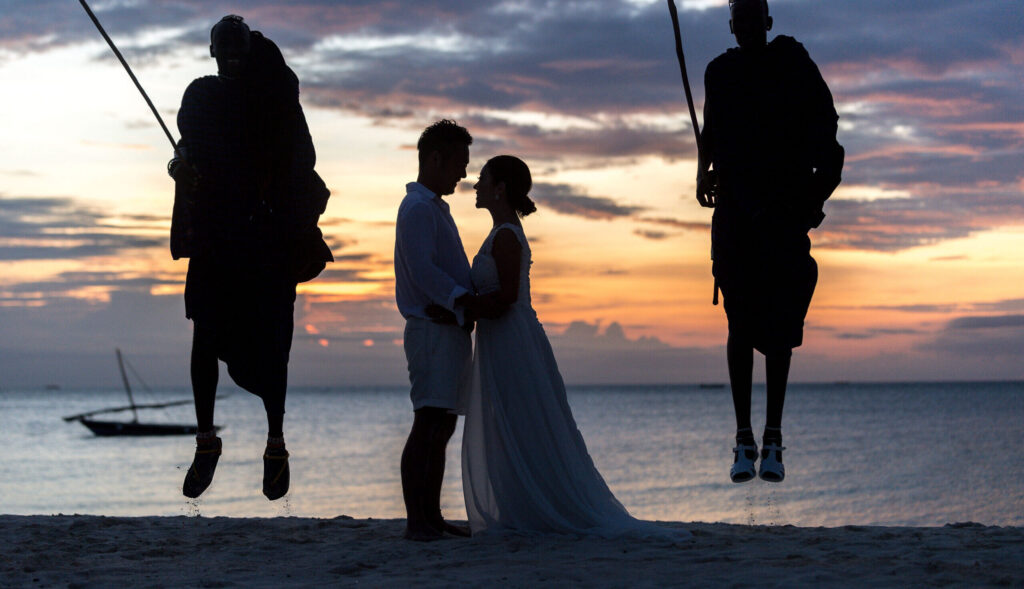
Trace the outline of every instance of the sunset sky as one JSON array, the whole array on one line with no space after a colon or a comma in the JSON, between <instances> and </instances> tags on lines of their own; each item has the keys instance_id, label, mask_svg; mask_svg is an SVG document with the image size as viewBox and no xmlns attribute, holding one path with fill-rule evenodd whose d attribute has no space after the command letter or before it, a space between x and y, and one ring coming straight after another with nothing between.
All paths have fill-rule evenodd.
<instances>
[{"instance_id":1,"label":"sunset sky","mask_svg":"<svg viewBox=\"0 0 1024 589\"><path fill-rule=\"evenodd\" d=\"M416 178L415 141L423 127L439 118L455 118L474 134L469 176L449 200L470 258L490 228L489 214L474 209L472 185L485 159L502 152L518 155L532 166L538 212L523 223L533 246L533 298L568 383L724 382L726 325L723 308L711 306L708 211L694 201L695 149L677 66L668 11L664 0L510 0L322 1L97 0L92 4L173 131L182 93L192 79L217 71L208 53L208 30L223 14L236 13L279 44L301 81L302 101L318 154L317 169L334 194L320 223L337 259L317 280L300 286L290 380L299 385L401 384L407 382L392 268L395 214L406 183ZM811 235L821 276L792 372L793 381L1024 379L1024 11L1019 0L773 0L774 33L794 36L805 45L831 87L840 116L839 139L847 153L842 185L826 206L827 219ZM182 294L186 261L171 261L167 241L173 186L164 169L171 149L148 109L80 6L75 0L2 0L0 32L0 387L118 385L113 349L120 346L151 384L187 386L191 325L185 318ZM733 45L725 0L677 0L698 113L703 100L702 70L711 59Z\"/></svg>"}]
</instances>

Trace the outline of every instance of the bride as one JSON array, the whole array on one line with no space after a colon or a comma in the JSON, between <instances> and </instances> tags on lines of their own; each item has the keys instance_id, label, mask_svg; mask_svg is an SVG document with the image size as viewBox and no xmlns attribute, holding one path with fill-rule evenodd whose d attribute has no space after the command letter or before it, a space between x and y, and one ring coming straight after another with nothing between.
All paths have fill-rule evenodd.
<instances>
[{"instance_id":1,"label":"bride","mask_svg":"<svg viewBox=\"0 0 1024 589\"><path fill-rule=\"evenodd\" d=\"M626 535L686 538L690 533L634 519L611 492L590 458L567 401L566 391L547 338L531 304L529 276L532 255L520 219L537 209L528 196L532 181L528 166L515 156L503 155L490 159L482 169L476 186L476 207L489 210L494 226L472 263L472 279L479 293L498 303L493 313L483 313L477 324L473 385L467 401L462 453L464 496L472 534L499 529L612 536Z\"/></svg>"}]
</instances>

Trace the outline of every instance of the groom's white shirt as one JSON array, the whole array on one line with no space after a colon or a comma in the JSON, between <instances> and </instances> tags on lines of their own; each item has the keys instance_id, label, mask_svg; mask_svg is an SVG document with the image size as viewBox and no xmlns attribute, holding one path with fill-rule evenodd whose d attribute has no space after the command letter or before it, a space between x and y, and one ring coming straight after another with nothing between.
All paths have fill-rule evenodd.
<instances>
[{"instance_id":1,"label":"groom's white shirt","mask_svg":"<svg viewBox=\"0 0 1024 589\"><path fill-rule=\"evenodd\" d=\"M463 323L463 309L455 307L455 299L471 291L472 285L469 262L447 203L420 183L413 182L406 185L407 193L400 206L397 217L394 262L395 266L397 306L403 317L428 319L424 309L431 303L441 305L456 313L459 324Z\"/></svg>"}]
</instances>

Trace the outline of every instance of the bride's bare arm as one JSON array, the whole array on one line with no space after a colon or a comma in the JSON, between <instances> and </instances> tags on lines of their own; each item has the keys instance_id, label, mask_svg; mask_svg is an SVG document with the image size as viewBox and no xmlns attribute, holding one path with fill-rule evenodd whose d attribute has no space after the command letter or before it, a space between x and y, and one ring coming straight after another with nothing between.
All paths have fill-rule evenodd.
<instances>
[{"instance_id":1,"label":"bride's bare arm","mask_svg":"<svg viewBox=\"0 0 1024 589\"><path fill-rule=\"evenodd\" d=\"M522 246L514 232L510 229L505 228L498 231L495 236L492 251L492 255L496 263L499 280L501 286L500 293L500 301L509 306L517 300L519 287Z\"/></svg>"},{"instance_id":2,"label":"bride's bare arm","mask_svg":"<svg viewBox=\"0 0 1024 589\"><path fill-rule=\"evenodd\" d=\"M509 306L517 300L520 278L520 271L522 246L513 231L509 229L500 229L495 236L491 253L496 264L500 287L499 291L482 295L480 303L479 313L481 317L493 319L498 317L506 311Z\"/></svg>"}]
</instances>

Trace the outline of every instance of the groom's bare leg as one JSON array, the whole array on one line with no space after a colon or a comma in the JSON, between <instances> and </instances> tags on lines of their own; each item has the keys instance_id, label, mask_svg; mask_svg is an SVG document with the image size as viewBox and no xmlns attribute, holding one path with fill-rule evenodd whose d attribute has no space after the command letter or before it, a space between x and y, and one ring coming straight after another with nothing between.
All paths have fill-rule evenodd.
<instances>
[{"instance_id":1,"label":"groom's bare leg","mask_svg":"<svg viewBox=\"0 0 1024 589\"><path fill-rule=\"evenodd\" d=\"M432 527L454 535L469 537L469 530L444 522L440 506L440 500L443 484L446 460L446 452L448 443L455 431L457 423L457 415L445 413L440 419L441 424L437 431L437 438L433 439L427 475L428 492L427 499L424 505L424 511Z\"/></svg>"},{"instance_id":2,"label":"groom's bare leg","mask_svg":"<svg viewBox=\"0 0 1024 589\"><path fill-rule=\"evenodd\" d=\"M431 467L434 452L434 442L438 437L443 424L442 418L446 415L445 410L429 407L425 407L416 411L412 428L401 458L401 474L404 500L407 514L406 538L417 540L426 540L438 538L443 536L441 529L432 526L428 517L428 512L424 508L430 500L432 484ZM443 477L443 461L441 467Z\"/></svg>"},{"instance_id":3,"label":"groom's bare leg","mask_svg":"<svg viewBox=\"0 0 1024 589\"><path fill-rule=\"evenodd\" d=\"M435 430L431 444L427 469L427 493L424 498L423 509L432 526L442 530L443 520L440 507L440 497L442 489L446 460L447 444L454 432L457 416L448 414L438 417L438 425Z\"/></svg>"}]
</instances>

